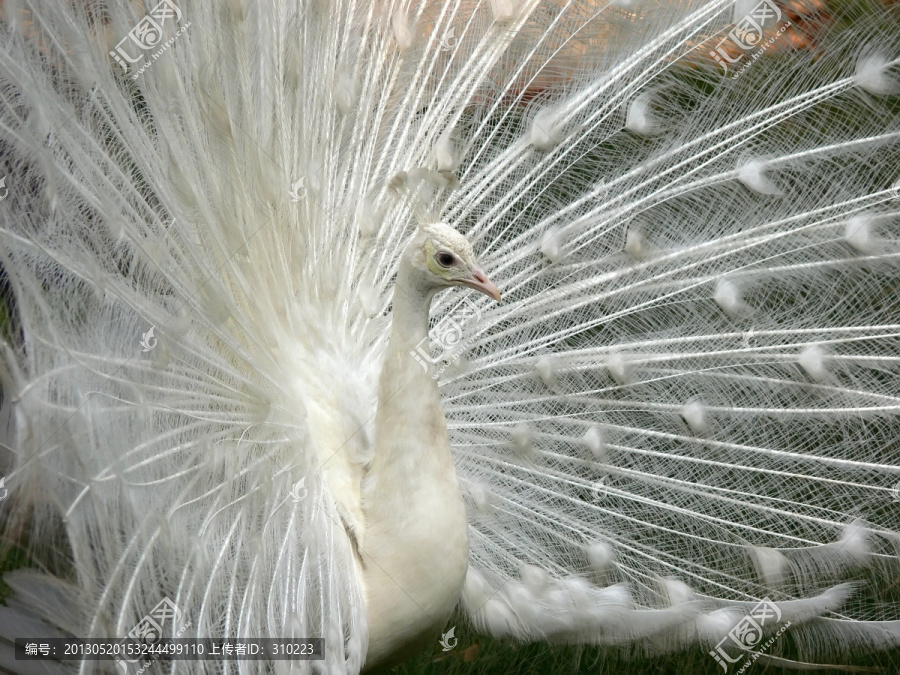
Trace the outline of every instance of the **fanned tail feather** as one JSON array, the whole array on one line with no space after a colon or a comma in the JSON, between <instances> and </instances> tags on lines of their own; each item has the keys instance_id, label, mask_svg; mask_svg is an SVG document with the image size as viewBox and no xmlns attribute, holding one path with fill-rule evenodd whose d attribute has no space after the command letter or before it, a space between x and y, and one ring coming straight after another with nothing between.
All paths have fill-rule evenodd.
<instances>
[{"instance_id":1,"label":"fanned tail feather","mask_svg":"<svg viewBox=\"0 0 900 675\"><path fill-rule=\"evenodd\" d=\"M390 288L414 219L431 218L452 224L468 237L505 300L445 294L434 299L433 322L447 338L438 371L456 465L470 509L470 568L461 603L477 630L522 641L576 642L659 654L695 646L710 652L763 602L781 615L761 633L766 640L790 623L765 659L802 668L900 648L897 489L900 473L900 302L895 287L900 263L900 21L897 6L870 1L830 10L827 22L775 34L766 54L735 50L733 26L743 18L732 2L367 2L181 3L164 24L169 47L143 70L109 56L149 10L121 3L7 3L0 26L0 147L9 193L0 205L0 266L14 306L2 346L0 377L16 421L3 526L5 542L20 542L43 571L9 574L14 600L0 616L3 636L21 619L84 637L122 637L165 596L183 610L195 636L324 636L326 659L302 664L314 672L360 671L368 640L354 548L364 528L357 485L370 455L376 378L390 323ZM208 671L248 669L247 664L202 662ZM742 64L722 70L714 54ZM798 34L811 48L787 48Z\"/></svg>"}]
</instances>

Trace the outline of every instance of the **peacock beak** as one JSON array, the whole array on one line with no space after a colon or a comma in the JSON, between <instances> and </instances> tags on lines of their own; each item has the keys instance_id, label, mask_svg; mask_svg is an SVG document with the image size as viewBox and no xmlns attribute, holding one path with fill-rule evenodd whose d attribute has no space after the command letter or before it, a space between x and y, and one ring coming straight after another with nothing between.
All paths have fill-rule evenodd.
<instances>
[{"instance_id":1,"label":"peacock beak","mask_svg":"<svg viewBox=\"0 0 900 675\"><path fill-rule=\"evenodd\" d=\"M473 270L471 279L463 280L462 283L467 286L487 295L497 301L501 301L501 295L500 291L488 278L481 270L477 268Z\"/></svg>"}]
</instances>

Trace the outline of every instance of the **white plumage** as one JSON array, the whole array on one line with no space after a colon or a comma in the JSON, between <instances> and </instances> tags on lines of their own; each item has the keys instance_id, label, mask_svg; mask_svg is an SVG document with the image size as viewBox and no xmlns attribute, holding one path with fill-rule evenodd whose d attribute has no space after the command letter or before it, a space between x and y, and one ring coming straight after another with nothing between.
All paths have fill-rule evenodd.
<instances>
[{"instance_id":1,"label":"white plumage","mask_svg":"<svg viewBox=\"0 0 900 675\"><path fill-rule=\"evenodd\" d=\"M786 637L766 647L770 662L839 663L872 656L893 664L900 644L900 512L894 496L900 477L900 306L898 302L900 121L898 9L873 0L805 16L776 2L579 2L519 0L424 2L6 2L0 55L0 158L6 195L0 202L0 261L11 316L2 346L2 385L14 418L1 505L4 541L21 545L39 568L4 575L13 592L0 616L4 640L25 631L123 637L165 596L180 608L194 637L324 637L325 659L294 664L316 672L354 672L402 658L436 639L458 600L477 630L512 639L594 644L654 655L693 647L712 653L764 598L775 605ZM431 297L451 280L434 257L447 248L489 295L471 254L503 292L503 302L456 289ZM175 661L171 672L287 672L287 662ZM758 42L747 17L763 21ZM747 655L729 643L729 659Z\"/></svg>"}]
</instances>

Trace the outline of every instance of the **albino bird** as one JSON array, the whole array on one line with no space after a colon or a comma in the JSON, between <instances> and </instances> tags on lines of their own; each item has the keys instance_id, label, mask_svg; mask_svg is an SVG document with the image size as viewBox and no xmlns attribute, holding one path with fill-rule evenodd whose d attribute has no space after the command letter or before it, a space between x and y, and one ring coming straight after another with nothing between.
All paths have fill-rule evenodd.
<instances>
[{"instance_id":1,"label":"albino bird","mask_svg":"<svg viewBox=\"0 0 900 675\"><path fill-rule=\"evenodd\" d=\"M467 524L465 507L456 477L437 382L414 361L417 346L428 340L428 319L432 295L453 284L471 287L499 301L501 293L476 266L469 242L447 225L438 223L426 225L407 247L400 261L394 286L391 334L384 355L378 390L374 446L366 476L361 479L361 498L346 507L357 515L347 531L357 550L358 574L364 590L369 641L366 663L372 665L435 640L455 607L466 575L468 557Z\"/></svg>"},{"instance_id":2,"label":"albino bird","mask_svg":"<svg viewBox=\"0 0 900 675\"><path fill-rule=\"evenodd\" d=\"M457 607L475 630L511 641L590 645L627 659L695 650L712 671L736 672L756 661L807 668L852 663L897 668L900 645L900 169L900 6L876 0L847 3L701 0L195 1L5 0L0 28L0 278L4 299L0 379L11 422L0 459L2 542L20 549L32 565L3 574L11 591L0 611L0 666L16 672L138 672L141 663L13 659L13 637L148 637L142 628L164 608L161 635L206 638L324 638L323 659L159 661L157 672L360 672L389 666L420 650L457 644L448 619Z\"/></svg>"}]
</instances>

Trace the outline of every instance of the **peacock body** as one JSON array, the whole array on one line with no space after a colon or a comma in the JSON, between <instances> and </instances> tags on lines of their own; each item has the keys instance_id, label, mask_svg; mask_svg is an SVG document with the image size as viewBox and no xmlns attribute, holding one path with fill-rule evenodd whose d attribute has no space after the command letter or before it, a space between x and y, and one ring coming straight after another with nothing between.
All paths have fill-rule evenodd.
<instances>
[{"instance_id":1,"label":"peacock body","mask_svg":"<svg viewBox=\"0 0 900 675\"><path fill-rule=\"evenodd\" d=\"M190 637L323 637L325 659L292 664L314 672L355 672L389 665L436 641L457 603L476 629L503 639L591 644L635 654L662 654L690 648L709 652L711 668L738 669L764 639L769 663L841 663L869 658L896 665L900 635L900 331L897 276L900 259L900 18L896 5L873 0L843 6L718 0L602 2L508 0L428 2L6 2L0 63L0 151L7 194L0 203L0 266L8 308L0 376L13 421L1 507L4 543L23 547L34 566L4 575L13 592L0 616L0 636L124 637L164 598L177 607ZM289 672L289 662L208 661L156 664L173 672ZM117 665L87 661L43 664L70 673ZM0 665L18 669L7 643Z\"/></svg>"}]
</instances>

